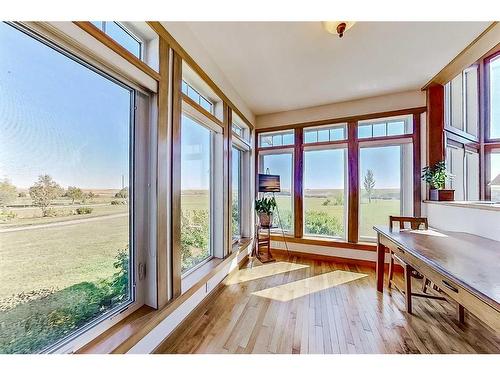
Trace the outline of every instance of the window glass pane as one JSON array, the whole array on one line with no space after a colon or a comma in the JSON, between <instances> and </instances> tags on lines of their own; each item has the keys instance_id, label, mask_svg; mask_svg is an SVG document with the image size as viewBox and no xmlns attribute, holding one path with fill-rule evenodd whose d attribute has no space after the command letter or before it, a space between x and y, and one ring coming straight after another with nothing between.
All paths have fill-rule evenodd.
<instances>
[{"instance_id":1,"label":"window glass pane","mask_svg":"<svg viewBox=\"0 0 500 375\"><path fill-rule=\"evenodd\" d=\"M238 239L241 235L241 202L240 204L241 197L240 193L241 185L241 151L234 147L232 149L232 235L233 239Z\"/></svg>"},{"instance_id":2,"label":"window glass pane","mask_svg":"<svg viewBox=\"0 0 500 375\"><path fill-rule=\"evenodd\" d=\"M294 134L293 132L291 133L287 133L283 134L283 145L293 145L294 143Z\"/></svg>"},{"instance_id":3,"label":"window glass pane","mask_svg":"<svg viewBox=\"0 0 500 375\"><path fill-rule=\"evenodd\" d=\"M186 95L188 95L188 86L186 82L184 81L182 81L181 91Z\"/></svg>"},{"instance_id":4,"label":"window glass pane","mask_svg":"<svg viewBox=\"0 0 500 375\"><path fill-rule=\"evenodd\" d=\"M292 211L293 213L292 184L293 175L292 171L293 159L292 153L284 153L282 154L271 154L262 156L262 166L261 173L264 173L269 167L269 174L280 175L281 192L275 193L277 204L281 218L283 229L290 232L293 228ZM273 223L277 226L279 224L277 215L275 215Z\"/></svg>"},{"instance_id":5,"label":"window glass pane","mask_svg":"<svg viewBox=\"0 0 500 375\"><path fill-rule=\"evenodd\" d=\"M273 146L281 146L282 144L282 136L280 133L279 135L274 135L273 137L273 141L272 139Z\"/></svg>"},{"instance_id":6,"label":"window glass pane","mask_svg":"<svg viewBox=\"0 0 500 375\"><path fill-rule=\"evenodd\" d=\"M318 130L318 142L328 142L329 140L329 131L328 129L324 129L322 130Z\"/></svg>"},{"instance_id":7,"label":"window glass pane","mask_svg":"<svg viewBox=\"0 0 500 375\"><path fill-rule=\"evenodd\" d=\"M345 149L330 149L326 150L310 150L304 152L304 233L307 235L328 236L345 238L344 222L345 214L345 208L344 199Z\"/></svg>"},{"instance_id":8,"label":"window glass pane","mask_svg":"<svg viewBox=\"0 0 500 375\"><path fill-rule=\"evenodd\" d=\"M272 142L272 136L270 136L260 135L259 137L260 143L260 147L272 147L273 143Z\"/></svg>"},{"instance_id":9,"label":"window glass pane","mask_svg":"<svg viewBox=\"0 0 500 375\"><path fill-rule=\"evenodd\" d=\"M212 113L212 107L211 103L204 98L202 97L200 97L200 105L207 111L211 113Z\"/></svg>"},{"instance_id":10,"label":"window glass pane","mask_svg":"<svg viewBox=\"0 0 500 375\"><path fill-rule=\"evenodd\" d=\"M195 90L190 86L188 84L187 93L188 97L192 99L195 103L199 104L199 99L200 97L196 90Z\"/></svg>"},{"instance_id":11,"label":"window glass pane","mask_svg":"<svg viewBox=\"0 0 500 375\"><path fill-rule=\"evenodd\" d=\"M395 122L389 122L388 125L388 130L387 135L391 136L392 135L400 135L405 134L405 122L403 121L397 121Z\"/></svg>"},{"instance_id":12,"label":"window glass pane","mask_svg":"<svg viewBox=\"0 0 500 375\"><path fill-rule=\"evenodd\" d=\"M92 24L101 30L103 30L103 21L91 21Z\"/></svg>"},{"instance_id":13,"label":"window glass pane","mask_svg":"<svg viewBox=\"0 0 500 375\"><path fill-rule=\"evenodd\" d=\"M181 271L184 273L202 262L211 256L211 189L211 131L184 114L182 117L181 138L181 254Z\"/></svg>"},{"instance_id":14,"label":"window glass pane","mask_svg":"<svg viewBox=\"0 0 500 375\"><path fill-rule=\"evenodd\" d=\"M264 133L259 135L259 147L268 147L283 146L294 145L294 131L287 131L285 132L280 132Z\"/></svg>"},{"instance_id":15,"label":"window glass pane","mask_svg":"<svg viewBox=\"0 0 500 375\"><path fill-rule=\"evenodd\" d=\"M489 65L490 88L490 125L491 123L490 132L490 137L495 139L500 138L500 55L494 59L492 59Z\"/></svg>"},{"instance_id":16,"label":"window glass pane","mask_svg":"<svg viewBox=\"0 0 500 375\"><path fill-rule=\"evenodd\" d=\"M330 129L330 141L344 140L346 138L345 135L345 128L343 127L339 127L341 128L336 128Z\"/></svg>"},{"instance_id":17,"label":"window glass pane","mask_svg":"<svg viewBox=\"0 0 500 375\"><path fill-rule=\"evenodd\" d=\"M500 202L500 152L491 154L490 174L491 178L490 186L491 190L491 200L493 201Z\"/></svg>"},{"instance_id":18,"label":"window glass pane","mask_svg":"<svg viewBox=\"0 0 500 375\"><path fill-rule=\"evenodd\" d=\"M105 33L126 49L137 57L141 59L141 43L129 34L122 26L115 22L106 22L105 29Z\"/></svg>"},{"instance_id":19,"label":"window glass pane","mask_svg":"<svg viewBox=\"0 0 500 375\"><path fill-rule=\"evenodd\" d=\"M360 148L360 210L359 233L360 237L375 237L375 231L372 229L373 225L388 225L388 220L390 215L401 215L401 146L374 147Z\"/></svg>"},{"instance_id":20,"label":"window glass pane","mask_svg":"<svg viewBox=\"0 0 500 375\"><path fill-rule=\"evenodd\" d=\"M314 131L305 131L304 140L305 143L314 143L318 141L318 133L315 129Z\"/></svg>"},{"instance_id":21,"label":"window glass pane","mask_svg":"<svg viewBox=\"0 0 500 375\"><path fill-rule=\"evenodd\" d=\"M0 296L0 353L32 353L44 350L107 314L117 311L133 300L131 293L129 218L130 214L129 189L131 178L129 173L131 120L131 99L135 92L96 72L5 23L0 23L0 153Z\"/></svg>"},{"instance_id":22,"label":"window glass pane","mask_svg":"<svg viewBox=\"0 0 500 375\"><path fill-rule=\"evenodd\" d=\"M243 129L237 125L233 123L232 126L232 131L236 134L240 136L243 136Z\"/></svg>"},{"instance_id":23,"label":"window glass pane","mask_svg":"<svg viewBox=\"0 0 500 375\"><path fill-rule=\"evenodd\" d=\"M386 123L378 123L373 125L373 137L387 136L386 135Z\"/></svg>"},{"instance_id":24,"label":"window glass pane","mask_svg":"<svg viewBox=\"0 0 500 375\"><path fill-rule=\"evenodd\" d=\"M370 124L366 124L368 125L358 125L358 138L371 138L372 136L372 125Z\"/></svg>"}]
</instances>

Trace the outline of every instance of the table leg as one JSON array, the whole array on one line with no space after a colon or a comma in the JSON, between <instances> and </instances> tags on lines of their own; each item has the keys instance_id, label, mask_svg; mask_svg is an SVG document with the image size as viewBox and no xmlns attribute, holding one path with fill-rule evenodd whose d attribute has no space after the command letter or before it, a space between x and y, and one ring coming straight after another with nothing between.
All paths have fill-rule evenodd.
<instances>
[{"instance_id":1,"label":"table leg","mask_svg":"<svg viewBox=\"0 0 500 375\"><path fill-rule=\"evenodd\" d=\"M406 264L405 264L404 267L405 289L404 287L405 295L405 301L406 311L408 314L412 314L412 297L411 276L412 267Z\"/></svg>"},{"instance_id":2,"label":"table leg","mask_svg":"<svg viewBox=\"0 0 500 375\"><path fill-rule=\"evenodd\" d=\"M465 323L465 310L463 306L459 304L457 306L457 318L460 323Z\"/></svg>"},{"instance_id":3,"label":"table leg","mask_svg":"<svg viewBox=\"0 0 500 375\"><path fill-rule=\"evenodd\" d=\"M380 239L378 234L377 249L377 256L376 271L376 275L377 291L379 292L383 292L384 274L385 251L385 247L380 243Z\"/></svg>"}]
</instances>

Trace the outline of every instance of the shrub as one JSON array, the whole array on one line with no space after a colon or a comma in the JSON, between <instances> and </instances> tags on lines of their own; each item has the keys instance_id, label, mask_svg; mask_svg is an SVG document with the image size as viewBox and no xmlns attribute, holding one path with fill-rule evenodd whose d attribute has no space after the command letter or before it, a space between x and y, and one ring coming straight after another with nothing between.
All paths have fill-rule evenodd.
<instances>
[{"instance_id":1,"label":"shrub","mask_svg":"<svg viewBox=\"0 0 500 375\"><path fill-rule=\"evenodd\" d=\"M127 199L129 195L128 187L125 187L115 194L115 198L122 198Z\"/></svg>"},{"instance_id":2,"label":"shrub","mask_svg":"<svg viewBox=\"0 0 500 375\"><path fill-rule=\"evenodd\" d=\"M325 206L327 206L331 204L331 200L329 199L325 199L327 200L323 201L322 205Z\"/></svg>"},{"instance_id":3,"label":"shrub","mask_svg":"<svg viewBox=\"0 0 500 375\"><path fill-rule=\"evenodd\" d=\"M113 200L109 203L111 203L111 205L121 205L126 204L124 203L126 202L117 200Z\"/></svg>"},{"instance_id":4,"label":"shrub","mask_svg":"<svg viewBox=\"0 0 500 375\"><path fill-rule=\"evenodd\" d=\"M202 259L206 257L205 249L208 249L209 239L210 239L209 232L210 217L207 210L190 210L182 213L181 218L181 267L182 271L190 268Z\"/></svg>"},{"instance_id":5,"label":"shrub","mask_svg":"<svg viewBox=\"0 0 500 375\"><path fill-rule=\"evenodd\" d=\"M129 272L128 247L118 251L114 265L116 271L111 278L94 282L82 282L58 291L34 291L19 304L19 297L11 307L6 303L0 303L0 353L32 353L41 351L51 344L60 340L79 328L128 299L129 293L128 276ZM32 297L31 294L39 294L40 298Z\"/></svg>"},{"instance_id":6,"label":"shrub","mask_svg":"<svg viewBox=\"0 0 500 375\"><path fill-rule=\"evenodd\" d=\"M338 222L337 218L333 217L329 215L325 212L313 211L306 211L305 216L305 222L306 232L310 234L315 234L329 236L341 236L343 232L343 225Z\"/></svg>"},{"instance_id":7,"label":"shrub","mask_svg":"<svg viewBox=\"0 0 500 375\"><path fill-rule=\"evenodd\" d=\"M0 222L5 221L3 222L8 221L17 217L17 215L15 212L11 211L1 211L0 209Z\"/></svg>"},{"instance_id":8,"label":"shrub","mask_svg":"<svg viewBox=\"0 0 500 375\"><path fill-rule=\"evenodd\" d=\"M87 214L91 214L93 210L93 208L89 207L80 207L76 209L76 213L79 215Z\"/></svg>"},{"instance_id":9,"label":"shrub","mask_svg":"<svg viewBox=\"0 0 500 375\"><path fill-rule=\"evenodd\" d=\"M23 198L27 197L27 194L24 192L19 192L18 196L19 198Z\"/></svg>"}]
</instances>

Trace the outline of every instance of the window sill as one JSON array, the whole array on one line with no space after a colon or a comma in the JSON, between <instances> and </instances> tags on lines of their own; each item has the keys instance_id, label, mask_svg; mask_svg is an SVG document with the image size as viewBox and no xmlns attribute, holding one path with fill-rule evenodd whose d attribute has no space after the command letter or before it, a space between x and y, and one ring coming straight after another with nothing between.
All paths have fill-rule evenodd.
<instances>
[{"instance_id":1,"label":"window sill","mask_svg":"<svg viewBox=\"0 0 500 375\"><path fill-rule=\"evenodd\" d=\"M427 204L431 204L456 207L467 208L494 211L500 211L500 202L478 201L434 201L424 200L423 202Z\"/></svg>"},{"instance_id":2,"label":"window sill","mask_svg":"<svg viewBox=\"0 0 500 375\"><path fill-rule=\"evenodd\" d=\"M215 269L223 260L219 258L212 258L201 266L181 279L181 293L183 294L196 284L200 280Z\"/></svg>"},{"instance_id":3,"label":"window sill","mask_svg":"<svg viewBox=\"0 0 500 375\"><path fill-rule=\"evenodd\" d=\"M314 237L307 237L297 238L290 236L285 235L286 241L290 243L308 244L309 245L323 246L353 249L367 251L376 251L376 244L367 242L349 243L351 242L344 241L337 239L322 238ZM275 235L271 234L271 241L283 241L283 236L279 235Z\"/></svg>"}]
</instances>

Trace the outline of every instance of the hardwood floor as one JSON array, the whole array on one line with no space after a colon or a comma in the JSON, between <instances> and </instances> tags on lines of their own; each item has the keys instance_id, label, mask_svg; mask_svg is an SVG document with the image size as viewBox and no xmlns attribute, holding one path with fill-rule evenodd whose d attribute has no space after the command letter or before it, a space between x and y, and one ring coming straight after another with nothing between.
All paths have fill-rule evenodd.
<instances>
[{"instance_id":1,"label":"hardwood floor","mask_svg":"<svg viewBox=\"0 0 500 375\"><path fill-rule=\"evenodd\" d=\"M413 315L406 315L403 296L395 290L381 294L376 292L374 268L294 257L289 260L280 257L277 263L261 265L255 260L253 268L248 264L225 280L224 284L208 302L201 306L158 348L157 353L383 353L500 353L500 336L466 312L466 324L460 324L455 317L455 306L447 302L413 297Z\"/></svg>"}]
</instances>

